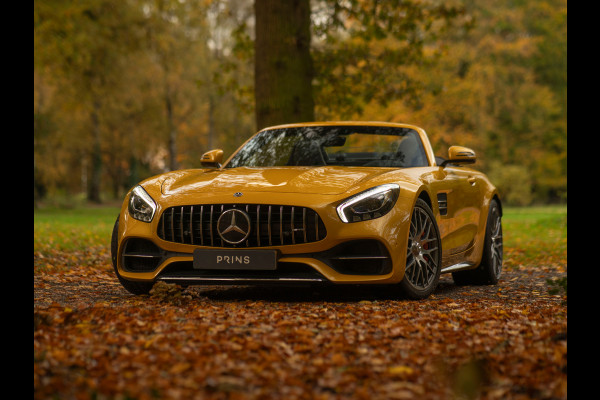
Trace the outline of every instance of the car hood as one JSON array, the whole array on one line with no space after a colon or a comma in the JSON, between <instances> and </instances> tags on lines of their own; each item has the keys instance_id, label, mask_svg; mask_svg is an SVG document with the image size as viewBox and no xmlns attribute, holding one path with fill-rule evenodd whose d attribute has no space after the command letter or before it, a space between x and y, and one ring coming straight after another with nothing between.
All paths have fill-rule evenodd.
<instances>
[{"instance_id":1,"label":"car hood","mask_svg":"<svg viewBox=\"0 0 600 400\"><path fill-rule=\"evenodd\" d=\"M161 192L165 195L205 192L267 192L290 193L331 194L340 194L363 182L395 170L390 168L376 168L325 166L323 167L284 167L252 168L244 167L220 170L184 170L171 172L162 183Z\"/></svg>"}]
</instances>

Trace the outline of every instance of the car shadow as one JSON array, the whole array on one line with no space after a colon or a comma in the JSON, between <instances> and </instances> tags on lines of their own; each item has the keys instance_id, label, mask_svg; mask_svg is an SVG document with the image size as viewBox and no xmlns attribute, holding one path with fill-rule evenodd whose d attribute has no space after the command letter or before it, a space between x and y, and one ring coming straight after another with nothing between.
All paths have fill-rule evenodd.
<instances>
[{"instance_id":1,"label":"car shadow","mask_svg":"<svg viewBox=\"0 0 600 400\"><path fill-rule=\"evenodd\" d=\"M189 290L202 297L218 301L237 301L244 300L278 302L350 302L396 300L410 300L403 296L396 285L323 285L321 286L202 286L190 287ZM450 297L460 293L464 287L455 285L451 278L441 278L436 289L432 295L436 297Z\"/></svg>"}]
</instances>

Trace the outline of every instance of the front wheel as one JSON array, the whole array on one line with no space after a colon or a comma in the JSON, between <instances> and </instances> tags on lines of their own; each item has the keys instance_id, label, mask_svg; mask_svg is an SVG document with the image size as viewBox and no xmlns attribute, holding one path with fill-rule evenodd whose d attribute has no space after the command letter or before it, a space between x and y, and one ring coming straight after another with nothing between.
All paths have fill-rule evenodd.
<instances>
[{"instance_id":1,"label":"front wheel","mask_svg":"<svg viewBox=\"0 0 600 400\"><path fill-rule=\"evenodd\" d=\"M404 278L400 283L400 287L402 291L408 298L415 299L423 299L428 297L435 289L439 280L441 268L441 243L439 230L431 209L425 201L418 199L412 213L406 255L406 264Z\"/></svg>"}]
</instances>

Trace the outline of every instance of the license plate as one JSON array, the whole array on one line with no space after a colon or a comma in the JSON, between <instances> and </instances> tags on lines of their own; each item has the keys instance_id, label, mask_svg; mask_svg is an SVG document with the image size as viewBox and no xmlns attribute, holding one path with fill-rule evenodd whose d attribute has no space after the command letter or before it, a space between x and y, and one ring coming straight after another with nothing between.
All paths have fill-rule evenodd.
<instances>
[{"instance_id":1,"label":"license plate","mask_svg":"<svg viewBox=\"0 0 600 400\"><path fill-rule=\"evenodd\" d=\"M209 269L248 270L275 270L277 265L277 252L274 250L252 250L238 249L232 250L210 249L195 249L193 255L193 268L198 269Z\"/></svg>"}]
</instances>

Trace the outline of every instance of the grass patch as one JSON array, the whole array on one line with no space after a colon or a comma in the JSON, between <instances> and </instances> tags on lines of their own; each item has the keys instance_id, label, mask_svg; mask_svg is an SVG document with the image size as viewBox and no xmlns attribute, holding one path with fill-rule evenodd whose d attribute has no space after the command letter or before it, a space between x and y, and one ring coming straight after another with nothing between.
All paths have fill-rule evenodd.
<instances>
[{"instance_id":1,"label":"grass patch","mask_svg":"<svg viewBox=\"0 0 600 400\"><path fill-rule=\"evenodd\" d=\"M565 266L567 265L567 206L559 206L528 207L520 208L506 208L502 219L505 256L505 265L509 267L521 265L540 264L547 265L551 264Z\"/></svg>"},{"instance_id":2,"label":"grass patch","mask_svg":"<svg viewBox=\"0 0 600 400\"><path fill-rule=\"evenodd\" d=\"M34 210L34 252L71 251L79 251L100 246L109 246L112 230L120 209L115 207L91 207L87 208L65 209L44 209Z\"/></svg>"}]
</instances>

